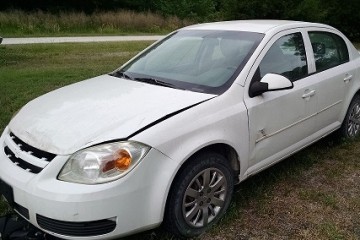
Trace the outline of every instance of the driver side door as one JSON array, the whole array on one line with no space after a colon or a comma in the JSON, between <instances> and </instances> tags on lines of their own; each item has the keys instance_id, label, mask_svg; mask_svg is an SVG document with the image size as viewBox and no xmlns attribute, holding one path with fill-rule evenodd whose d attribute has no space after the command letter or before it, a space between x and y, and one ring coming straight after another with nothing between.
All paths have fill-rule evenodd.
<instances>
[{"instance_id":1,"label":"driver side door","mask_svg":"<svg viewBox=\"0 0 360 240\"><path fill-rule=\"evenodd\" d=\"M250 145L250 150L248 170L246 174L252 174L283 158L303 146L309 141L308 138L312 133L315 125L316 106L317 102L316 89L316 83L308 76L309 71L303 35L300 31L293 30L279 33L272 38L262 52L255 63L246 84L247 88L256 81L260 81L267 73L273 73L281 75L293 82L293 88L288 90L269 91L258 96L252 97L246 94L244 101L248 110Z\"/></svg>"}]
</instances>

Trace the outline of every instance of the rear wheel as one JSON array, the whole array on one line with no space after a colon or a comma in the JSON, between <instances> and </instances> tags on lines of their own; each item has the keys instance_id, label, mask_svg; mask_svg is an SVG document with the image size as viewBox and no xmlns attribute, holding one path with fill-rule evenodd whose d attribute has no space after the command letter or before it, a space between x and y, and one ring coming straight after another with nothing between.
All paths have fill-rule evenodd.
<instances>
[{"instance_id":1,"label":"rear wheel","mask_svg":"<svg viewBox=\"0 0 360 240\"><path fill-rule=\"evenodd\" d=\"M347 138L354 138L360 135L360 96L356 95L352 101L349 107L346 115L342 125L339 131L342 137Z\"/></svg>"},{"instance_id":2,"label":"rear wheel","mask_svg":"<svg viewBox=\"0 0 360 240\"><path fill-rule=\"evenodd\" d=\"M216 153L206 153L197 156L188 163L180 172L174 181L169 197L167 207L165 218L165 225L168 230L178 236L193 237L200 235L217 222L228 208L232 196L234 181L233 172L228 162L223 156Z\"/></svg>"}]
</instances>

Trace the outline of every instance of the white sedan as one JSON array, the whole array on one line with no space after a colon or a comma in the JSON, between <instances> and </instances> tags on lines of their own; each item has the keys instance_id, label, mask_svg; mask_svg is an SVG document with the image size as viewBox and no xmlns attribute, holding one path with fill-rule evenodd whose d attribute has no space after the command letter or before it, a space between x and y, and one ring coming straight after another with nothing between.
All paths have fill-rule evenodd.
<instances>
[{"instance_id":1,"label":"white sedan","mask_svg":"<svg viewBox=\"0 0 360 240\"><path fill-rule=\"evenodd\" d=\"M233 186L336 130L344 137L354 138L360 134L360 54L341 32L327 25L290 21L259 21L255 20L212 23L190 26L174 32L146 49L114 72L64 87L39 97L25 105L13 118L1 136L0 167L1 191L13 208L33 225L52 235L67 239L108 239L131 234L164 224L168 230L176 235L191 237L201 234L219 220L228 207L233 193Z\"/></svg>"}]
</instances>

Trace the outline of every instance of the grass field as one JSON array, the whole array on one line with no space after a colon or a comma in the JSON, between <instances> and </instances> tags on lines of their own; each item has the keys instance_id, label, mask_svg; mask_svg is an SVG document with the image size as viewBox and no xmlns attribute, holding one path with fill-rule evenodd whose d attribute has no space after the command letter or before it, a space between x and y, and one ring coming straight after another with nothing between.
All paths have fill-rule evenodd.
<instances>
[{"instance_id":1,"label":"grass field","mask_svg":"<svg viewBox=\"0 0 360 240\"><path fill-rule=\"evenodd\" d=\"M210 232L200 237L201 240L214 239L344 239L360 239L360 140L344 142L330 136L269 169L247 180L238 186L229 210L220 223ZM104 73L108 72L116 68L150 43L148 42L138 42L130 43L103 43L36 45L0 46L0 131L2 131L14 113L24 104L35 97L62 86ZM127 240L144 239L175 239L165 233L162 229L157 229L126 238ZM6 209L6 204L0 201L0 212L4 213Z\"/></svg>"},{"instance_id":2,"label":"grass field","mask_svg":"<svg viewBox=\"0 0 360 240\"><path fill-rule=\"evenodd\" d=\"M1 132L13 114L23 105L30 100L40 95L52 90L68 84L114 70L120 66L139 51L149 45L149 42L126 42L122 43L105 43L99 44L95 43L73 44L54 44L52 45L42 44L15 46L7 45L9 46L0 45L0 128Z\"/></svg>"},{"instance_id":3,"label":"grass field","mask_svg":"<svg viewBox=\"0 0 360 240\"><path fill-rule=\"evenodd\" d=\"M24 37L45 36L102 35L118 35L157 34L164 34L186 25L192 24L187 20L181 20L176 17L166 17L150 12L135 12L122 10L111 12L96 12L92 14L77 13L71 12L63 12L56 14L45 13L40 11L28 13L21 11L16 10L12 11L0 12L0 36L7 37Z\"/></svg>"}]
</instances>

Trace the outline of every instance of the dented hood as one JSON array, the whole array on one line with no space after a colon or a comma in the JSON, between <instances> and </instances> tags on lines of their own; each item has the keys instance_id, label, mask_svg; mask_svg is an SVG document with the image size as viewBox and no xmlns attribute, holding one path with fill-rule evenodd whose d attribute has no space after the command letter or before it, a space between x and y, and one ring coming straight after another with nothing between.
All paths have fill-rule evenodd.
<instances>
[{"instance_id":1,"label":"dented hood","mask_svg":"<svg viewBox=\"0 0 360 240\"><path fill-rule=\"evenodd\" d=\"M71 154L80 149L98 143L115 139L125 138L142 128L161 118L177 111L213 97L213 95L175 89L122 79L106 75L97 77L64 87L39 97L26 104L12 120L9 125L10 130L18 137L28 144L39 149L60 155Z\"/></svg>"}]
</instances>

